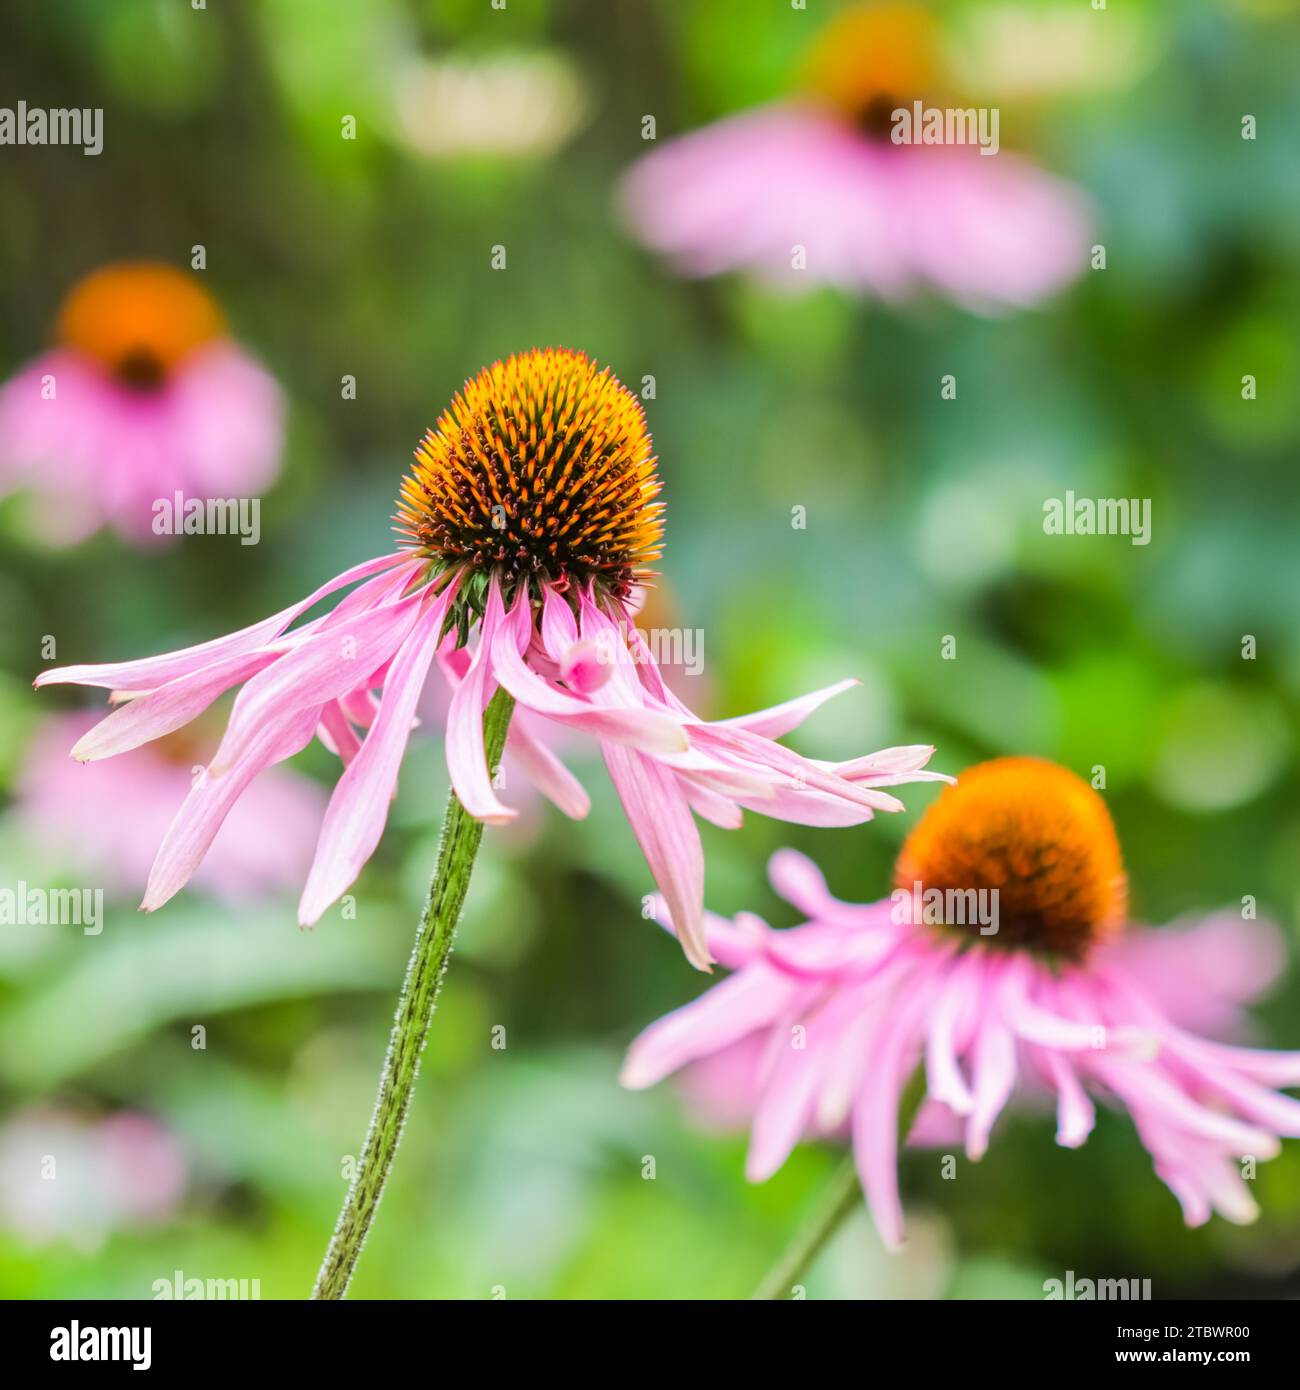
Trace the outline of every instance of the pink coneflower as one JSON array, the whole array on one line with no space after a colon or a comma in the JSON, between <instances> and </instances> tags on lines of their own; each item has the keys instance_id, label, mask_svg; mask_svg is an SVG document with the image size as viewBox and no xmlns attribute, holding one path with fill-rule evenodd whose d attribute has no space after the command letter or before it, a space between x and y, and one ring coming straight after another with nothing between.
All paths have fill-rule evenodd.
<instances>
[{"instance_id":1,"label":"pink coneflower","mask_svg":"<svg viewBox=\"0 0 1300 1390\"><path fill-rule=\"evenodd\" d=\"M898 856L893 897L867 906L839 902L811 861L788 850L772 859L772 883L809 919L803 926L776 932L751 915L709 920L708 936L716 957L736 973L642 1033L629 1053L623 1081L640 1088L703 1058L725 1065L753 1118L747 1175L758 1182L774 1174L799 1139L848 1132L875 1224L890 1247L904 1237L896 1169L901 1096L909 1092L902 1125L915 1142L935 1142L947 1130L963 1135L969 1159L985 1154L995 1122L1019 1086L1054 1096L1059 1144L1079 1147L1094 1127L1093 1097L1127 1111L1189 1225L1203 1224L1214 1210L1239 1223L1257 1215L1236 1160L1274 1156L1281 1136L1300 1135L1300 1102L1272 1088L1300 1084L1300 1055L1231 1046L1192 1033L1183 1021L1201 1014L1189 995L1206 962L1193 959L1171 972L1170 951L1126 943L1126 884L1117 837L1102 798L1074 774L1037 758L1005 758L970 769L927 810ZM1178 947L1211 952L1225 979L1201 986L1222 1023L1224 1002L1255 988L1274 944L1266 928L1266 951L1231 952L1220 922L1212 934L1178 933Z\"/></svg>"},{"instance_id":2,"label":"pink coneflower","mask_svg":"<svg viewBox=\"0 0 1300 1390\"><path fill-rule=\"evenodd\" d=\"M181 801L216 744L197 741L188 729L170 734L121 758L84 767L68 759L67 748L86 733L97 718L79 713L55 718L39 731L28 750L18 784L16 810L23 828L42 852L85 873L112 895L138 892ZM299 884L311 861L325 798L315 782L288 769L275 768L253 783L235 805L194 876L194 884L229 902L240 903Z\"/></svg>"},{"instance_id":3,"label":"pink coneflower","mask_svg":"<svg viewBox=\"0 0 1300 1390\"><path fill-rule=\"evenodd\" d=\"M987 156L974 144L899 144L891 139L896 109L974 109L955 97L942 71L935 21L918 5L857 6L833 18L810 55L805 89L786 100L729 118L677 139L644 157L627 176L624 203L629 222L638 237L687 276L709 276L740 269L795 290L823 283L893 301L926 287L978 311L1034 304L1081 273L1087 262L1085 202L1072 187L1003 150Z\"/></svg>"},{"instance_id":4,"label":"pink coneflower","mask_svg":"<svg viewBox=\"0 0 1300 1390\"><path fill-rule=\"evenodd\" d=\"M255 494L275 476L282 443L282 398L274 379L230 339L220 309L196 277L163 264L131 263L102 267L75 285L58 315L58 346L26 366L0 390L0 492L30 491L36 499L37 524L51 541L71 545L106 524L131 541L146 541L166 532L155 528L159 500L172 504L177 492L188 498L239 498Z\"/></svg>"},{"instance_id":5,"label":"pink coneflower","mask_svg":"<svg viewBox=\"0 0 1300 1390\"><path fill-rule=\"evenodd\" d=\"M178 1138L155 1118L140 1112L118 1111L96 1119L70 1111L43 1108L21 1111L0 1126L0 1224L34 1246L63 1240L89 1251L97 1250L112 1232L159 1225L171 1217L183 1198L188 1181L189 1160Z\"/></svg>"},{"instance_id":6,"label":"pink coneflower","mask_svg":"<svg viewBox=\"0 0 1300 1390\"><path fill-rule=\"evenodd\" d=\"M881 787L935 776L919 771L933 752L929 746L897 748L836 764L804 758L774 742L849 681L756 714L713 723L700 720L666 687L630 617L628 600L658 552L662 526L654 457L639 402L613 376L578 353L545 349L509 358L469 381L418 449L416 467L403 483L398 522L406 547L346 570L302 601L249 628L183 651L121 664L66 667L42 673L36 684L71 683L109 688L121 706L79 741L73 755L87 761L127 751L185 725L226 690L243 682L219 749L188 794L158 851L141 906L155 910L176 893L197 869L221 824L256 775L319 737L341 757L345 769L330 801L300 905L300 922L311 925L350 886L380 839L422 685L436 656L457 685L447 714L446 747L451 780L463 809L480 822L507 823L517 812L498 797L485 749L484 712L498 687L536 717L596 737L637 839L677 923L686 954L700 968L710 961L703 929L703 858L694 813L725 827L739 825L743 807L799 823L849 825L902 805ZM522 720L511 728L510 750L539 788L570 816L586 813L586 794L552 752ZM291 626L319 600L362 580L328 615Z\"/></svg>"}]
</instances>

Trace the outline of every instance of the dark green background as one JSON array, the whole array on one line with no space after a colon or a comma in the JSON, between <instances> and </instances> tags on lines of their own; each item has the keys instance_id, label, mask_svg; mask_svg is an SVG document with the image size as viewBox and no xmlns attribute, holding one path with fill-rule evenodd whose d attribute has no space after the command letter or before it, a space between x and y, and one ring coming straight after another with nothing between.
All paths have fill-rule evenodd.
<instances>
[{"instance_id":1,"label":"dark green background","mask_svg":"<svg viewBox=\"0 0 1300 1390\"><path fill-rule=\"evenodd\" d=\"M612 206L617 177L642 151L640 117L655 113L661 138L785 90L829 2L588 3L233 0L63 0L9 8L0 65L3 104L103 106L105 152L0 149L0 368L7 374L43 346L61 293L85 270L124 255L185 262L197 242L238 336L276 372L292 402L286 469L263 503L261 545L194 537L167 551L131 552L108 536L61 554L33 547L11 502L0 509L0 777L11 778L37 718L76 696L29 691L46 632L67 661L126 658L240 627L387 545L393 500L414 444L464 378L498 355L540 343L583 347L632 384L653 373L658 397L647 405L669 504L664 574L677 624L704 629L703 711L730 715L852 673L865 684L818 715L794 741L820 757L925 739L947 772L1000 752L1043 753L1086 773L1100 763L1126 853L1136 914L1155 923L1255 896L1296 945L1300 549L1297 545L1300 189L1296 6L1183 0L1109 8L1141 55L1127 76L1003 114L1002 137L1088 190L1108 262L1040 311L988 321L928 299L893 311L828 292L784 300L735 281L680 283L627 237ZM765 1187L742 1182L743 1142L695 1132L667 1088L632 1096L615 1085L622 1048L638 1028L704 984L637 910L648 876L591 749L574 762L595 803L583 826L549 812L525 845L490 831L399 1164L353 1289L356 1295L720 1297L745 1294L790 1234L836 1156L806 1147ZM196 1168L183 1211L161 1230L119 1233L98 1251L29 1246L0 1231L0 1293L139 1297L170 1272L261 1279L264 1297L307 1291L343 1192L339 1161L359 1142L446 790L437 741L425 739L408 762L391 828L359 885L359 919L298 932L290 900L237 917L191 891L150 920L114 903L103 936L0 940L0 1103L10 1112L40 1099L85 1111L142 1106L178 1129ZM1260 1170L1260 1224L1187 1232L1124 1116L1106 1113L1084 1151L1058 1150L1046 1115L1003 1120L986 1161L943 1183L934 1154L908 1158L903 1179L915 1238L905 1259L888 1261L862 1221L833 1249L809 1286L820 1295L1041 1296L1046 1277L1151 1277L1156 1294L1295 1293L1300 1259L1300 1146ZM580 83L586 111L574 135L543 157L432 160L403 145L393 115L395 72L412 54L466 60L544 51ZM844 897L880 897L899 842L932 792L905 789L908 813L857 830L808 832L753 818L739 834L706 831L710 906L791 920L763 880L765 856L787 842L814 852ZM1043 536L1042 502L1067 490L1152 499L1153 543ZM1266 1042L1300 1045L1295 973L1257 1014ZM227 958L242 968L200 1021L185 1000L197 977ZM5 882L23 876L22 832L9 816L0 860ZM987 5L944 6L955 24L977 24ZM332 762L317 749L300 761L326 779ZM192 1022L208 1024L208 1051L190 1050ZM120 960L131 960L132 998L116 989ZM339 139L340 114L357 116L359 139ZM1257 116L1259 139L1240 140L1242 114ZM1258 376L1258 400L1241 400L1242 374Z\"/></svg>"}]
</instances>

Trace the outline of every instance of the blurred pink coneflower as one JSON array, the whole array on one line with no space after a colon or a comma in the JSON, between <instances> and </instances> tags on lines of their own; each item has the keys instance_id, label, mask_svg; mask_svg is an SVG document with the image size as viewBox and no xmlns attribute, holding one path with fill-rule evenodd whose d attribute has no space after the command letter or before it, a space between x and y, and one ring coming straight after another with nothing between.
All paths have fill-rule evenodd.
<instances>
[{"instance_id":1,"label":"blurred pink coneflower","mask_svg":"<svg viewBox=\"0 0 1300 1390\"><path fill-rule=\"evenodd\" d=\"M703 277L741 269L793 291L821 284L895 301L925 287L980 313L1033 305L1086 269L1088 211L1076 189L1000 148L1000 133L986 118L986 143L895 143L894 112L902 110L947 113L979 110L956 98L944 70L936 23L920 4L868 4L845 11L831 20L810 54L802 89L784 100L731 117L670 141L642 158L627 175L623 192L625 214L636 236L686 276Z\"/></svg>"},{"instance_id":2,"label":"blurred pink coneflower","mask_svg":"<svg viewBox=\"0 0 1300 1390\"><path fill-rule=\"evenodd\" d=\"M153 1116L127 1109L92 1118L64 1109L34 1108L14 1113L0 1128L0 1223L35 1247L62 1241L88 1251L98 1250L112 1233L165 1223L180 1206L189 1180L189 1160L178 1137Z\"/></svg>"},{"instance_id":3,"label":"blurred pink coneflower","mask_svg":"<svg viewBox=\"0 0 1300 1390\"><path fill-rule=\"evenodd\" d=\"M272 480L278 468L283 432L283 398L273 378L229 337L222 312L196 276L167 265L144 262L113 264L94 271L71 289L57 317L57 346L25 366L0 389L0 492L26 491L33 495L36 526L51 543L74 544L105 525L138 544L175 532L155 527L158 501L172 505L177 492L188 498L239 498L254 495Z\"/></svg>"},{"instance_id":4,"label":"blurred pink coneflower","mask_svg":"<svg viewBox=\"0 0 1300 1390\"><path fill-rule=\"evenodd\" d=\"M875 1224L889 1247L905 1234L897 1171L899 1134L923 1145L963 1137L968 1158L983 1157L995 1122L1016 1090L1055 1098L1059 1144L1081 1146L1094 1126L1093 1095L1130 1115L1160 1177L1177 1197L1188 1225L1200 1225L1215 1211L1238 1223L1258 1214L1237 1160L1275 1156L1281 1136L1300 1136L1300 1102L1273 1088L1300 1085L1300 1054L1231 1046L1191 1031L1200 1023L1240 1032L1236 1001L1258 990L1278 968L1276 936L1268 926L1215 920L1183 931L1128 933L1126 882L1117 837L1102 798L1075 774L1038 758L1004 758L969 769L923 815L899 854L892 897L866 906L839 902L812 861L788 849L772 858L771 882L808 920L792 930L772 930L752 914L707 919L712 953L735 973L643 1032L630 1049L622 1080L633 1088L647 1087L680 1068L706 1067L690 1090L733 1087L729 1114L748 1113L752 1126L746 1175L759 1182L777 1172L799 1139L847 1133Z\"/></svg>"}]
</instances>

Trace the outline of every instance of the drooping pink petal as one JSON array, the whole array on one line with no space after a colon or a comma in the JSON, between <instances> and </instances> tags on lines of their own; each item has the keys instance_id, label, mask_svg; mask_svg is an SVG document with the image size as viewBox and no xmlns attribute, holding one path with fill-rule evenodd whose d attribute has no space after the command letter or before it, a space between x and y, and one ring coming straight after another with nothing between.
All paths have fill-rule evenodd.
<instances>
[{"instance_id":1,"label":"drooping pink petal","mask_svg":"<svg viewBox=\"0 0 1300 1390\"><path fill-rule=\"evenodd\" d=\"M873 818L874 810L858 801L847 801L826 792L787 787L772 783L763 797L746 796L737 798L742 806L765 816L791 824L828 828L840 828L864 824ZM893 812L902 808L902 803L890 798L881 808Z\"/></svg>"},{"instance_id":2,"label":"drooping pink petal","mask_svg":"<svg viewBox=\"0 0 1300 1390\"><path fill-rule=\"evenodd\" d=\"M602 744L606 764L631 826L657 884L666 901L685 954L698 969L707 970L711 962L703 919L704 860L699 834L688 803L672 776L657 762L636 751L608 741Z\"/></svg>"},{"instance_id":3,"label":"drooping pink petal","mask_svg":"<svg viewBox=\"0 0 1300 1390\"><path fill-rule=\"evenodd\" d=\"M958 1116L969 1116L975 1108L975 1098L961 1070L956 1042L958 1025L971 1000L976 983L971 977L972 968L968 962L959 962L941 988L931 1016L927 1038L926 1059L928 1092L933 1098L944 1103Z\"/></svg>"},{"instance_id":4,"label":"drooping pink petal","mask_svg":"<svg viewBox=\"0 0 1300 1390\"><path fill-rule=\"evenodd\" d=\"M506 748L534 785L566 815L575 820L585 819L590 810L590 798L578 780L542 740L528 729L525 717L526 711L520 711L513 719Z\"/></svg>"},{"instance_id":5,"label":"drooping pink petal","mask_svg":"<svg viewBox=\"0 0 1300 1390\"><path fill-rule=\"evenodd\" d=\"M741 912L733 921L707 910L704 914L706 932L711 950L717 962L734 971L762 960L766 941L771 929L756 914ZM666 902L660 893L651 895L644 913L675 937L676 929Z\"/></svg>"},{"instance_id":6,"label":"drooping pink petal","mask_svg":"<svg viewBox=\"0 0 1300 1390\"><path fill-rule=\"evenodd\" d=\"M186 649L125 663L77 665L52 669L39 674L33 683L38 687L51 684L79 684L128 691L151 690L228 657L252 651L275 639L299 616L325 597L350 584L399 563L413 564L412 557L405 552L398 552L356 565L321 586L305 599L258 623L222 637Z\"/></svg>"},{"instance_id":7,"label":"drooping pink petal","mask_svg":"<svg viewBox=\"0 0 1300 1390\"><path fill-rule=\"evenodd\" d=\"M595 690L597 703L636 709L646 707L646 689L638 670L639 656L631 641L635 628L621 609L616 618L603 611L589 593L580 594L580 626L581 640L592 644L608 669L608 676Z\"/></svg>"},{"instance_id":8,"label":"drooping pink petal","mask_svg":"<svg viewBox=\"0 0 1300 1390\"><path fill-rule=\"evenodd\" d=\"M966 1154L972 1162L984 1157L993 1125L1011 1096L1017 1073L1014 1035L996 1015L991 1014L984 1019L976 1037L973 1070L973 1089L974 1105L967 1122Z\"/></svg>"},{"instance_id":9,"label":"drooping pink petal","mask_svg":"<svg viewBox=\"0 0 1300 1390\"><path fill-rule=\"evenodd\" d=\"M743 822L743 811L738 804L688 775L680 779L681 788L692 810L710 823L729 830L739 829Z\"/></svg>"},{"instance_id":10,"label":"drooping pink petal","mask_svg":"<svg viewBox=\"0 0 1300 1390\"><path fill-rule=\"evenodd\" d=\"M850 781L877 787L925 782L953 783L957 779L945 773L923 770L935 750L932 745L911 745L882 750L852 760L824 765L837 775Z\"/></svg>"},{"instance_id":11,"label":"drooping pink petal","mask_svg":"<svg viewBox=\"0 0 1300 1390\"><path fill-rule=\"evenodd\" d=\"M452 785L465 810L473 817L491 824L504 824L516 818L517 811L501 802L493 790L491 772L487 767L483 725L484 712L496 688L498 673L495 662L494 638L504 628L504 612L499 586L494 578L489 588L479 644L462 681L453 694L447 718L446 754ZM506 643L497 645L509 646L515 640L511 636Z\"/></svg>"},{"instance_id":12,"label":"drooping pink petal","mask_svg":"<svg viewBox=\"0 0 1300 1390\"><path fill-rule=\"evenodd\" d=\"M805 695L754 713L718 721L721 725L739 728L764 737L776 739L798 727L818 708L832 698L860 684L857 679L845 679Z\"/></svg>"},{"instance_id":13,"label":"drooping pink petal","mask_svg":"<svg viewBox=\"0 0 1300 1390\"><path fill-rule=\"evenodd\" d=\"M1064 1147L1078 1148L1086 1141L1095 1124L1095 1108L1085 1093L1076 1073L1068 1060L1056 1052L1048 1050L1043 1053L1043 1061L1057 1094L1058 1112L1057 1143Z\"/></svg>"},{"instance_id":14,"label":"drooping pink petal","mask_svg":"<svg viewBox=\"0 0 1300 1390\"><path fill-rule=\"evenodd\" d=\"M886 1248L894 1251L901 1247L904 1237L904 1220L898 1185L898 1155L906 1136L899 1133L899 1108L902 1092L916 1064L921 1046L916 1029L918 1011L916 1000L923 996L913 995L883 1013L872 1049L874 1064L864 1082L853 1113L852 1136L854 1154L872 1218Z\"/></svg>"},{"instance_id":15,"label":"drooping pink petal","mask_svg":"<svg viewBox=\"0 0 1300 1390\"><path fill-rule=\"evenodd\" d=\"M321 721L316 735L326 747L338 756L346 768L352 762L360 748L360 739L345 714L341 702L337 700L325 703L322 709Z\"/></svg>"},{"instance_id":16,"label":"drooping pink petal","mask_svg":"<svg viewBox=\"0 0 1300 1390\"><path fill-rule=\"evenodd\" d=\"M772 776L725 759L691 748L684 752L656 754L657 760L681 777L729 799L744 798L759 801L767 801L774 798Z\"/></svg>"},{"instance_id":17,"label":"drooping pink petal","mask_svg":"<svg viewBox=\"0 0 1300 1390\"><path fill-rule=\"evenodd\" d=\"M789 995L789 984L774 973L756 971L730 976L698 998L651 1024L631 1044L619 1079L629 1089L645 1089L696 1058L711 1053L763 1026L781 1011Z\"/></svg>"},{"instance_id":18,"label":"drooping pink petal","mask_svg":"<svg viewBox=\"0 0 1300 1390\"><path fill-rule=\"evenodd\" d=\"M1230 1065L1178 1045L1176 1041L1166 1039L1167 1045L1186 1067L1190 1078L1197 1088L1229 1105L1234 1112L1283 1136L1300 1137L1300 1100L1277 1093L1234 1070Z\"/></svg>"},{"instance_id":19,"label":"drooping pink petal","mask_svg":"<svg viewBox=\"0 0 1300 1390\"><path fill-rule=\"evenodd\" d=\"M860 920L869 912L874 913L874 905L866 907L844 903L832 896L821 868L806 855L792 849L780 849L773 854L768 863L768 879L778 895L805 914L809 920L839 918L846 915L849 920Z\"/></svg>"},{"instance_id":20,"label":"drooping pink petal","mask_svg":"<svg viewBox=\"0 0 1300 1390\"><path fill-rule=\"evenodd\" d=\"M1286 966L1285 938L1276 925L1265 920L1244 920L1239 913L1222 912L1194 922L1123 932L1097 951L1098 966L1130 979L1141 979L1145 996L1168 1022L1221 1042L1241 1042L1242 1005L1261 996L1278 981Z\"/></svg>"},{"instance_id":21,"label":"drooping pink petal","mask_svg":"<svg viewBox=\"0 0 1300 1390\"><path fill-rule=\"evenodd\" d=\"M219 775L209 770L199 778L179 810L158 852L140 908L150 912L162 906L184 886L200 863L234 803L256 775L265 768L296 754L311 741L320 712L317 707L274 715L262 723L237 760Z\"/></svg>"},{"instance_id":22,"label":"drooping pink petal","mask_svg":"<svg viewBox=\"0 0 1300 1390\"><path fill-rule=\"evenodd\" d=\"M691 743L707 751L733 755L770 768L774 772L792 780L798 787L827 793L868 809L901 810L903 804L881 792L875 792L825 771L811 760L803 758L783 746L737 728L710 724L688 725Z\"/></svg>"},{"instance_id":23,"label":"drooping pink petal","mask_svg":"<svg viewBox=\"0 0 1300 1390\"><path fill-rule=\"evenodd\" d=\"M439 640L449 597L444 594L427 609L395 656L375 722L336 785L325 815L313 863L299 905L299 924L309 927L355 880L382 837L413 719L415 708Z\"/></svg>"},{"instance_id":24,"label":"drooping pink petal","mask_svg":"<svg viewBox=\"0 0 1300 1390\"><path fill-rule=\"evenodd\" d=\"M370 672L389 658L400 646L415 623L427 595L419 593L355 614L330 629L323 628L251 679L237 696L226 735L212 765L217 772L239 757L262 723L273 715L307 707L319 708L352 690Z\"/></svg>"},{"instance_id":25,"label":"drooping pink petal","mask_svg":"<svg viewBox=\"0 0 1300 1390\"><path fill-rule=\"evenodd\" d=\"M750 1182L764 1182L782 1167L810 1120L814 1106L820 1074L818 1054L805 1047L795 1046L790 1029L777 1027L771 1037L781 1048L774 1064L770 1069L753 1114L750 1144L745 1163L745 1175Z\"/></svg>"},{"instance_id":26,"label":"drooping pink petal","mask_svg":"<svg viewBox=\"0 0 1300 1390\"><path fill-rule=\"evenodd\" d=\"M171 381L172 437L185 440L184 486L194 495L212 497L255 497L274 477L282 444L284 404L278 385L264 368L231 342L222 339L193 353Z\"/></svg>"},{"instance_id":27,"label":"drooping pink petal","mask_svg":"<svg viewBox=\"0 0 1300 1390\"><path fill-rule=\"evenodd\" d=\"M1114 1093L1123 1098L1130 1112L1147 1111L1161 1122L1174 1125L1192 1134L1215 1140L1238 1152L1264 1157L1274 1156L1280 1147L1276 1136L1199 1104L1164 1075L1152 1068L1125 1067L1108 1059L1092 1058L1091 1067Z\"/></svg>"},{"instance_id":28,"label":"drooping pink petal","mask_svg":"<svg viewBox=\"0 0 1300 1390\"><path fill-rule=\"evenodd\" d=\"M541 630L543 645L549 653L560 653L578 641L579 637L576 619L568 600L548 586L543 595Z\"/></svg>"},{"instance_id":29,"label":"drooping pink petal","mask_svg":"<svg viewBox=\"0 0 1300 1390\"><path fill-rule=\"evenodd\" d=\"M893 960L896 954L915 957L915 950L902 936L885 931L871 932L854 931L836 923L815 923L798 930L772 933L765 940L765 957L787 974L804 979L836 979L861 984L872 977ZM888 904L876 905L887 910Z\"/></svg>"},{"instance_id":30,"label":"drooping pink petal","mask_svg":"<svg viewBox=\"0 0 1300 1390\"><path fill-rule=\"evenodd\" d=\"M91 761L113 756L131 750L183 727L205 710L226 690L255 674L277 659L277 652L259 649L225 657L122 704L85 734L71 750L71 756L81 761Z\"/></svg>"},{"instance_id":31,"label":"drooping pink petal","mask_svg":"<svg viewBox=\"0 0 1300 1390\"><path fill-rule=\"evenodd\" d=\"M1038 968L1026 958L1018 957L1009 962L1004 974L1001 1004L1003 1015L1018 1037L1045 1047L1068 1051L1094 1051L1104 1049L1136 1049L1150 1053L1157 1047L1154 1034L1134 1026L1106 1026L1096 1019L1088 1023L1065 1018L1038 1004L1029 995L1029 983Z\"/></svg>"},{"instance_id":32,"label":"drooping pink petal","mask_svg":"<svg viewBox=\"0 0 1300 1390\"><path fill-rule=\"evenodd\" d=\"M810 992L821 999L820 1007L810 1020L809 1037L810 1045L814 1029L825 1041L826 1056L821 1067L814 1119L817 1127L822 1133L837 1133L850 1116L865 1079L874 1063L871 1049L879 1011L888 1001L892 993L904 985L913 963L898 960L896 967L882 972L865 989L841 992L826 999L823 991L810 987Z\"/></svg>"}]
</instances>

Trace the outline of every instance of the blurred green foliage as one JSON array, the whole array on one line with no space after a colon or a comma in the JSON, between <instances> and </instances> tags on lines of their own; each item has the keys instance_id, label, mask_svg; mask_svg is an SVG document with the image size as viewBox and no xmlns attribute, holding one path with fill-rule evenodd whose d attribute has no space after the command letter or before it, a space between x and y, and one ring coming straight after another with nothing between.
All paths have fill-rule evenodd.
<instances>
[{"instance_id":1,"label":"blurred green foliage","mask_svg":"<svg viewBox=\"0 0 1300 1390\"><path fill-rule=\"evenodd\" d=\"M929 299L891 310L826 292L790 301L737 281L681 283L621 229L612 194L652 112L662 137L784 90L830 0L784 3L488 0L214 0L201 12L179 0L66 0L9 12L0 89L31 104L105 107L104 154L6 149L0 157L0 370L6 375L45 343L60 294L84 271L118 256L185 261L197 242L239 337L271 366L292 400L287 469L264 504L261 546L202 536L170 550L130 552L108 536L57 554L27 539L10 504L0 508L0 775L11 781L34 722L61 697L28 692L45 633L68 661L139 655L242 626L386 545L393 497L413 445L463 379L492 358L535 343L581 346L630 382L656 376L649 412L669 501L665 588L679 624L705 631L704 712L729 715L851 673L864 680L794 739L808 753L934 741L943 771L1004 751L1046 754L1084 772L1103 764L1140 915L1155 922L1253 896L1295 938L1300 899L1297 373L1300 362L1300 105L1296 6L1180 0L1125 7L1149 66L1127 81L1046 101L1019 134L1095 200L1108 263L1041 311L987 321ZM641 1026L703 986L638 910L647 875L597 760L582 749L574 761L595 802L584 825L544 811L530 836L489 835L397 1168L353 1290L362 1296L722 1297L748 1293L830 1171L835 1155L805 1148L765 1187L742 1182L743 1140L694 1130L669 1089L630 1096L615 1084L622 1047ZM299 933L288 901L236 916L193 891L148 921L116 902L101 939L6 928L0 943L0 1098L9 1113L38 1100L89 1112L127 1106L155 1113L182 1136L194 1169L179 1216L87 1250L0 1234L0 1295L142 1296L170 1272L260 1278L264 1297L307 1291L344 1189L340 1159L360 1141L446 786L432 738L409 761L392 825L360 884L358 918ZM834 1244L809 1287L821 1295L1041 1296L1042 1279L1062 1273L1151 1277L1158 1294L1296 1293L1300 1261L1300 1146L1260 1171L1260 1225L1186 1232L1124 1117L1109 1114L1081 1153L1056 1149L1046 1119L1023 1115L1001 1125L988 1160L945 1184L924 1156L905 1160L916 1228L908 1255L889 1262L862 1221ZM404 143L394 96L404 62L542 52L562 58L586 93L583 124L544 155L431 159ZM710 906L790 920L761 874L768 852L789 842L813 852L845 898L881 896L897 846L931 793L910 788L907 814L855 830L808 832L753 818L739 834L706 831ZM1154 543L1044 537L1040 504L1065 491L1153 499ZM1295 972L1258 1015L1266 1042L1300 1044ZM4 881L23 877L21 830L9 821ZM973 2L942 7L959 23L979 18ZM1244 111L1259 119L1255 144L1238 138ZM1241 400L1242 373L1258 375L1258 401ZM942 374L958 377L958 400L939 400ZM340 140L341 115L357 117L358 140Z\"/></svg>"}]
</instances>

